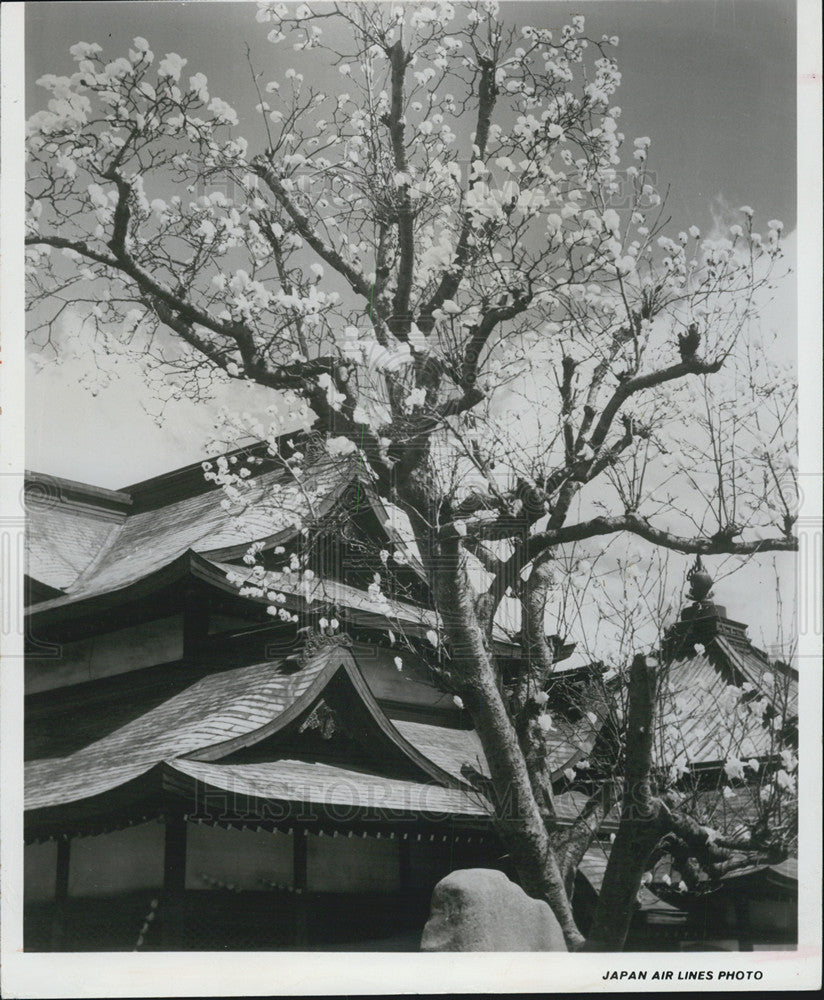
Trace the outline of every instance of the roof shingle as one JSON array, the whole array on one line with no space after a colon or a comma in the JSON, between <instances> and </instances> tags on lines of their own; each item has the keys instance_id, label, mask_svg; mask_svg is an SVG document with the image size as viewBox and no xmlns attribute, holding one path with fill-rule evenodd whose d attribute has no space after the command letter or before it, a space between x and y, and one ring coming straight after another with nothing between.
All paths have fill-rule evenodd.
<instances>
[{"instance_id":1,"label":"roof shingle","mask_svg":"<svg viewBox=\"0 0 824 1000\"><path fill-rule=\"evenodd\" d=\"M326 665L326 657L321 656L297 673L284 673L280 662L263 663L208 675L173 697L102 738L67 756L28 762L25 775L26 809L41 808L87 798L129 781L158 763L257 729L264 722L278 715L303 694Z\"/></svg>"},{"instance_id":2,"label":"roof shingle","mask_svg":"<svg viewBox=\"0 0 824 1000\"><path fill-rule=\"evenodd\" d=\"M251 479L236 507L230 506L222 489L215 488L169 502L155 509L125 514L64 502L59 497L52 503L33 506L28 521L27 546L30 575L75 597L86 597L125 587L175 560L188 550L226 554L260 540L272 540L293 535L306 516L321 516L351 481L352 461L322 456L307 468L300 482L281 469L265 472Z\"/></svg>"}]
</instances>

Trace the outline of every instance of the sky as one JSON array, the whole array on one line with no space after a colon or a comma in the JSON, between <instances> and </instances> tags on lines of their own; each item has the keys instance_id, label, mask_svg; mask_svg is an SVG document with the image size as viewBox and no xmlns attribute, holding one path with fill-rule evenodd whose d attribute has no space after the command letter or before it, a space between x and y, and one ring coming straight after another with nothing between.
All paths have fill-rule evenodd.
<instances>
[{"instance_id":1,"label":"sky","mask_svg":"<svg viewBox=\"0 0 824 1000\"><path fill-rule=\"evenodd\" d=\"M579 2L532 0L502 4L506 17L514 23L556 27L580 11L586 15L588 35L616 34L622 39L616 53L623 79L616 101L623 109L621 127L629 139L644 134L652 138L650 164L657 174L659 191L669 187L667 206L676 232L694 223L706 234L737 220L736 207L751 203L761 219L782 218L791 248L796 221L795 154L795 7L792 0L598 0ZM118 384L92 395L80 385L91 359L81 356L43 367L31 363L27 379L27 468L115 489L204 457L219 402L250 411L271 403L271 395L256 387L226 389L210 406L184 402L168 407L160 424L148 413L154 408L138 370L125 374ZM43 106L43 92L33 84L44 72L69 73L75 67L67 48L76 41L99 42L110 59L125 54L133 36L143 35L158 55L175 51L189 60L183 74L206 72L212 93L223 97L240 112L239 135L260 127L253 111L256 98L246 59L247 42L255 65L281 75L288 64L299 68L299 56L265 41L267 26L255 23L255 3L188 2L96 3L28 3L26 11L26 60L27 114ZM779 331L787 351L795 353L794 288L789 282L765 311L762 323ZM759 590L754 620L774 612L770 566L766 563L752 569L750 595ZM786 580L790 564L785 558L782 573Z\"/></svg>"},{"instance_id":2,"label":"sky","mask_svg":"<svg viewBox=\"0 0 824 1000\"><path fill-rule=\"evenodd\" d=\"M754 205L762 218L782 218L788 234L795 228L795 26L792 0L614 0L578 3L529 1L503 4L508 20L552 26L579 10L586 14L589 33L620 35L617 55L623 78L617 100L623 110L622 127L627 136L650 135L653 141L651 165L659 175L659 190L669 186L668 209L677 230L694 223L704 232L733 221L734 210L743 203ZM248 41L255 65L264 68L292 54L270 45L255 18L255 3L190 2L92 3L71 2L27 4L26 39L27 114L42 106L43 92L33 83L46 72L70 72L74 66L67 48L76 41L97 41L112 58L125 53L134 35L144 35L156 52L175 51L189 60L184 73L206 72L212 92L229 101L240 113L239 134L259 127L252 110L256 101L244 50ZM83 359L35 372L30 368L27 386L27 467L114 488L200 458L211 432L213 410L186 404L168 411L162 428L155 423L138 373L93 397L79 385ZM253 390L238 390L240 407L247 410L265 397ZM787 350L794 348L794 330L786 329ZM234 400L230 392L220 402Z\"/></svg>"},{"instance_id":3,"label":"sky","mask_svg":"<svg viewBox=\"0 0 824 1000\"><path fill-rule=\"evenodd\" d=\"M705 231L713 216L713 206L749 204L762 208L766 218L780 217L790 231L795 225L795 21L793 0L622 0L505 2L501 6L512 23L557 26L578 10L585 13L590 35L617 34L621 40L616 52L623 78L617 101L623 109L622 126L627 136L650 135L654 142L651 164L671 186L669 208L675 220L687 216ZM256 102L244 50L248 41L255 66L264 69L276 60L290 60L291 52L266 42L266 26L255 23L256 3L150 2L40 3L27 5L26 73L29 108L36 109L37 89L32 83L43 73L65 71L74 67L67 50L75 40L96 41L114 56L124 54L134 35L144 35L156 52L175 51L189 60L185 73L203 71L209 78L212 90L240 111L242 132Z\"/></svg>"}]
</instances>

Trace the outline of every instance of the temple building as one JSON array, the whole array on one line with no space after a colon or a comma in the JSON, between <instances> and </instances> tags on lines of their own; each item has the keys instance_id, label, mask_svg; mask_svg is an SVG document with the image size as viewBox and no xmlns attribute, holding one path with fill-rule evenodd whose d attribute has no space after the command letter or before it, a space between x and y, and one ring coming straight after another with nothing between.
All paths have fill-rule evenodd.
<instances>
[{"instance_id":1,"label":"temple building","mask_svg":"<svg viewBox=\"0 0 824 1000\"><path fill-rule=\"evenodd\" d=\"M27 599L24 946L28 950L417 950L435 882L456 868L494 867L513 874L490 820L490 803L468 775L488 775L483 749L462 706L437 684L443 647L424 574L412 548L348 456L333 458L308 441L299 478L257 445L224 460L249 469L249 489L234 495L196 464L116 492L30 473L26 587ZM793 942L792 865L785 870L749 872L753 901L768 881L782 907L780 921L742 916L741 894L709 912L697 897L681 900L646 887L632 928L637 947L677 948L710 939ZM760 689L773 665L719 606L696 594L671 633L672 675L690 696L746 683ZM565 668L572 647L553 637L559 663L550 696L558 711L549 746L559 822L573 822L587 796L587 774L570 770L597 738L598 723L564 710L564 692L586 683L604 667ZM689 709L678 716L679 751L707 810L732 806L714 787L726 756L711 725ZM579 869L574 900L582 926L598 894L614 825L608 821ZM493 640L502 668L515 670L521 655L517 637L497 628ZM797 725L797 676L785 667L789 704L782 726ZM740 753L766 762L771 748L753 736ZM282 571L299 550L301 572Z\"/></svg>"}]
</instances>

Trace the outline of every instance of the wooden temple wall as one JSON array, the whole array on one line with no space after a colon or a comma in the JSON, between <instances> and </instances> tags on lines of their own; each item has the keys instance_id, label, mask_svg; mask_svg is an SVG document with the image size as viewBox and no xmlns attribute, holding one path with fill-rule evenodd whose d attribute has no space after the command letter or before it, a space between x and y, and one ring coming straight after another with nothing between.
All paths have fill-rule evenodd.
<instances>
[{"instance_id":1,"label":"wooden temple wall","mask_svg":"<svg viewBox=\"0 0 824 1000\"><path fill-rule=\"evenodd\" d=\"M334 837L297 828L293 831L243 829L186 822L178 817L167 823L153 821L99 835L34 843L25 846L25 950L111 950L200 949L377 948L417 949L433 888L439 879L457 867L499 867L500 851L490 837L456 843L448 832L370 836L344 832Z\"/></svg>"}]
</instances>

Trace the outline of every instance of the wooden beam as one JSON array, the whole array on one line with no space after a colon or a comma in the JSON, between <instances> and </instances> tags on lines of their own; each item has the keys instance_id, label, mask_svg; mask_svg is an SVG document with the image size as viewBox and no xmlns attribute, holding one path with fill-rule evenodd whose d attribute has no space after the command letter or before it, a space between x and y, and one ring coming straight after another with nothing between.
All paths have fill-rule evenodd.
<instances>
[{"instance_id":1,"label":"wooden beam","mask_svg":"<svg viewBox=\"0 0 824 1000\"><path fill-rule=\"evenodd\" d=\"M739 951L753 951L753 933L751 925L749 902L745 895L739 893L734 896L733 903Z\"/></svg>"},{"instance_id":2,"label":"wooden beam","mask_svg":"<svg viewBox=\"0 0 824 1000\"><path fill-rule=\"evenodd\" d=\"M164 868L163 897L159 914L159 937L164 950L176 950L179 946L181 908L185 887L186 865L186 820L182 814L167 814L165 818Z\"/></svg>"}]
</instances>

